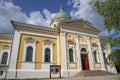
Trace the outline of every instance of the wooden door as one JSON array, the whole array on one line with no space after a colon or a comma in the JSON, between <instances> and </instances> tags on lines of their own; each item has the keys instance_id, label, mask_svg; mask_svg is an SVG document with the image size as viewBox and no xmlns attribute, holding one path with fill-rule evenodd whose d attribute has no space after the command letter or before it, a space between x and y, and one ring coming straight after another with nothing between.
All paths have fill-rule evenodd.
<instances>
[{"instance_id":1,"label":"wooden door","mask_svg":"<svg viewBox=\"0 0 120 80\"><path fill-rule=\"evenodd\" d=\"M88 58L88 54L81 54L81 58L82 66L82 70L89 70L89 63Z\"/></svg>"}]
</instances>

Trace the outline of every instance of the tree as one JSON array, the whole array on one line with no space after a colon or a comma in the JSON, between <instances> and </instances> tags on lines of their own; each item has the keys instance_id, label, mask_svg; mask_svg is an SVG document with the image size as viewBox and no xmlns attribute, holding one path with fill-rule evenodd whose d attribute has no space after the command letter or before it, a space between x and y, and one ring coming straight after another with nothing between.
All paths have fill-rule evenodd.
<instances>
[{"instance_id":1,"label":"tree","mask_svg":"<svg viewBox=\"0 0 120 80\"><path fill-rule=\"evenodd\" d=\"M102 16L104 17L104 23L106 26L106 27L108 30L109 31L114 29L116 31L120 31L120 0L91 0L90 3L90 4L96 12L97 12Z\"/></svg>"},{"instance_id":2,"label":"tree","mask_svg":"<svg viewBox=\"0 0 120 80\"><path fill-rule=\"evenodd\" d=\"M107 58L107 63L113 66L115 65L116 68L118 73L120 73L120 49L117 49L111 53Z\"/></svg>"},{"instance_id":3,"label":"tree","mask_svg":"<svg viewBox=\"0 0 120 80\"><path fill-rule=\"evenodd\" d=\"M117 33L119 33L120 31L120 0L91 0L90 3L90 4L96 12L102 16L103 16L104 20L104 23L109 32L112 30L113 30ZM119 74L120 72L120 49L117 49L111 53L108 57L107 63L112 64L114 64ZM117 46L120 47L120 37L115 37L117 38L110 38L106 41L110 43L111 47Z\"/></svg>"}]
</instances>

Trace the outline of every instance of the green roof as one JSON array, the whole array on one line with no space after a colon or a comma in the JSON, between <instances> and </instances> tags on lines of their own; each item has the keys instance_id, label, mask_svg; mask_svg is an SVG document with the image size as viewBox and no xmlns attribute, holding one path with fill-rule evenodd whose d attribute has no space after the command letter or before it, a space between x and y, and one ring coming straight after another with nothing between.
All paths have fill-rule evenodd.
<instances>
[{"instance_id":1,"label":"green roof","mask_svg":"<svg viewBox=\"0 0 120 80\"><path fill-rule=\"evenodd\" d=\"M64 10L61 6L60 11L60 12L56 14L56 17L55 15L54 19L65 18L70 18L69 15L65 12L64 11Z\"/></svg>"}]
</instances>

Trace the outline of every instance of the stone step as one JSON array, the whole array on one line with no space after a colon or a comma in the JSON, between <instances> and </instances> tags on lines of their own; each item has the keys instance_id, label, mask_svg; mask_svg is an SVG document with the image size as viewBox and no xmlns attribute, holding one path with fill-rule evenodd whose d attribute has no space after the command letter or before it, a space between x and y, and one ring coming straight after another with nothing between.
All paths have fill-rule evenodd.
<instances>
[{"instance_id":1,"label":"stone step","mask_svg":"<svg viewBox=\"0 0 120 80\"><path fill-rule=\"evenodd\" d=\"M95 76L99 76L112 75L116 75L114 74L106 71L98 70L84 70L78 73L74 76L72 77L80 77L78 76L84 77Z\"/></svg>"}]
</instances>

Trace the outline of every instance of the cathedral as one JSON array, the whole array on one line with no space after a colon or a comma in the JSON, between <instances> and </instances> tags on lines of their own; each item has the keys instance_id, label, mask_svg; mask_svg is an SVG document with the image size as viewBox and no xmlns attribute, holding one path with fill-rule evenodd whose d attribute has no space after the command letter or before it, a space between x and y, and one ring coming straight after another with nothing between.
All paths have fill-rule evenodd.
<instances>
[{"instance_id":1,"label":"cathedral","mask_svg":"<svg viewBox=\"0 0 120 80\"><path fill-rule=\"evenodd\" d=\"M53 19L50 24L50 27L46 27L34 25L13 21L11 21L12 26L13 24L14 30L14 35L4 34L0 33L0 78L14 79L25 78L40 78L61 77L69 77L73 76L79 72L85 70L102 70L114 73L116 73L116 72L115 68L106 65L104 59L111 53L111 49L109 45L102 45L102 41L104 41L104 39L103 39L99 36L100 30L93 25L89 22L83 19L71 19L69 15L65 12L63 8L61 7L59 12L57 13Z\"/></svg>"}]
</instances>

